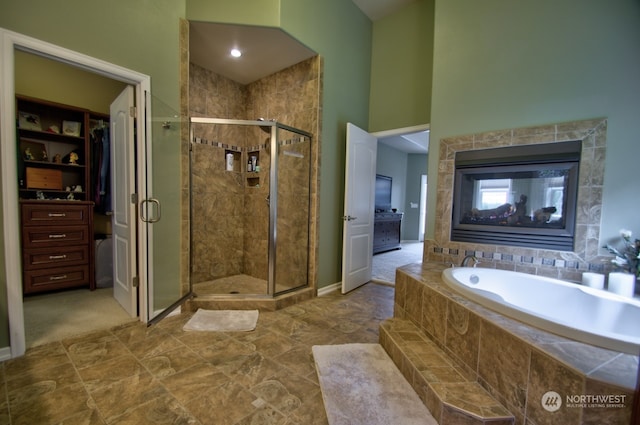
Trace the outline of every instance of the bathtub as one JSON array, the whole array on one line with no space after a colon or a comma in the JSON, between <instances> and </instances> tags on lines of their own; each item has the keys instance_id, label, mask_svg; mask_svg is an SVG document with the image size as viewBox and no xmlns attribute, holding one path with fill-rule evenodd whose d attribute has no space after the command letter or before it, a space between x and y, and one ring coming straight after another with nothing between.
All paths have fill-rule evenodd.
<instances>
[{"instance_id":1,"label":"bathtub","mask_svg":"<svg viewBox=\"0 0 640 425\"><path fill-rule=\"evenodd\" d=\"M616 351L636 355L640 354L640 302L634 299L626 298L604 291L560 280L511 271L483 268L458 267L446 269L442 272L442 279L450 288L469 299L483 306L520 321L567 338Z\"/></svg>"}]
</instances>

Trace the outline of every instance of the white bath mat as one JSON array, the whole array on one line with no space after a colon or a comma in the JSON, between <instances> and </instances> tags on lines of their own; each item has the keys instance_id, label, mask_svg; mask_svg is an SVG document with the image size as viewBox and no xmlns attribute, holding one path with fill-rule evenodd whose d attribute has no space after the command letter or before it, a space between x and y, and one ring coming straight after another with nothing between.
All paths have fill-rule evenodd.
<instances>
[{"instance_id":1,"label":"white bath mat","mask_svg":"<svg viewBox=\"0 0 640 425\"><path fill-rule=\"evenodd\" d=\"M223 331L227 332L240 331L250 331L255 329L259 314L258 310L212 310L198 309L191 319L184 325L183 330L187 331L191 330L200 331Z\"/></svg>"},{"instance_id":2,"label":"white bath mat","mask_svg":"<svg viewBox=\"0 0 640 425\"><path fill-rule=\"evenodd\" d=\"M312 349L328 419L329 425L374 425L391 424L414 425L437 425L437 422L387 354L380 344L345 344L343 345L333 345L313 346Z\"/></svg>"}]
</instances>

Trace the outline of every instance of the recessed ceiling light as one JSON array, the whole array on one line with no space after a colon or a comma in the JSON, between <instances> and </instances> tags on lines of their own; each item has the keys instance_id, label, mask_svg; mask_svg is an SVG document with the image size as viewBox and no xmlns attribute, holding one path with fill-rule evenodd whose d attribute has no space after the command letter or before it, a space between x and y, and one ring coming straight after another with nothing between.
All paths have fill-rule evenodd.
<instances>
[{"instance_id":1,"label":"recessed ceiling light","mask_svg":"<svg viewBox=\"0 0 640 425\"><path fill-rule=\"evenodd\" d=\"M236 57L237 58L241 56L242 54L242 53L239 49L235 48L234 48L232 49L231 49L230 53L232 57Z\"/></svg>"}]
</instances>

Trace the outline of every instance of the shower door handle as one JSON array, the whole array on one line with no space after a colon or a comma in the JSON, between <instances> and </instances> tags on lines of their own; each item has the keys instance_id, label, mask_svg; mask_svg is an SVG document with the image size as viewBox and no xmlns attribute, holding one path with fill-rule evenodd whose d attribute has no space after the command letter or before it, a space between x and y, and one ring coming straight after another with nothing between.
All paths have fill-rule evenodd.
<instances>
[{"instance_id":1,"label":"shower door handle","mask_svg":"<svg viewBox=\"0 0 640 425\"><path fill-rule=\"evenodd\" d=\"M161 217L161 205L159 200L154 198L144 199L140 204L140 218L143 222L148 223L155 223L159 221ZM155 211L156 209L156 217L147 217L144 212L148 209L144 207L148 203L156 205Z\"/></svg>"}]
</instances>

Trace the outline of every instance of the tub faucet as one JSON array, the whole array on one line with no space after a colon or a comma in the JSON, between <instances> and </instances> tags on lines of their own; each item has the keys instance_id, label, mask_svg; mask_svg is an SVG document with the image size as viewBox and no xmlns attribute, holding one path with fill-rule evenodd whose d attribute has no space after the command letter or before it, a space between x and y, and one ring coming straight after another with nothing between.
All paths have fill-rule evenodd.
<instances>
[{"instance_id":1,"label":"tub faucet","mask_svg":"<svg viewBox=\"0 0 640 425\"><path fill-rule=\"evenodd\" d=\"M473 255L469 255L465 256L461 263L461 267L468 267L469 263L469 262L473 262L472 267L474 267L475 268L479 262L479 260Z\"/></svg>"}]
</instances>

